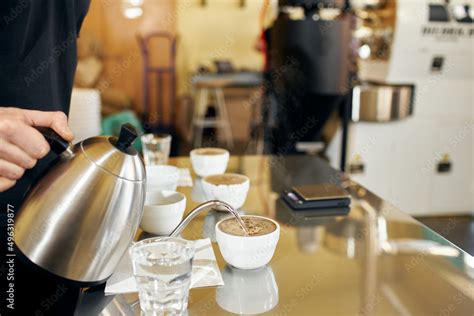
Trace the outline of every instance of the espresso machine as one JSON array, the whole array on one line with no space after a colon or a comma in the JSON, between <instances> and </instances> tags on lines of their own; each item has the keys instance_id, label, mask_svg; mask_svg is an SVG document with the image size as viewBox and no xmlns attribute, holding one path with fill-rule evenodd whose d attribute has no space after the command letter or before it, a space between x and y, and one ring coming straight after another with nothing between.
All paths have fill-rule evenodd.
<instances>
[{"instance_id":1,"label":"espresso machine","mask_svg":"<svg viewBox=\"0 0 474 316\"><path fill-rule=\"evenodd\" d=\"M353 88L351 122L348 135L346 169L354 180L412 215L472 214L474 207L473 161L474 97L473 92L474 68L474 8L472 1L464 0L443 1L439 0L419 1L408 0L386 1L368 1L359 0L350 2L356 18L356 26L353 36L358 46L358 73L359 83ZM338 158L341 154L341 137L335 137L328 150L333 165L338 167Z\"/></svg>"}]
</instances>

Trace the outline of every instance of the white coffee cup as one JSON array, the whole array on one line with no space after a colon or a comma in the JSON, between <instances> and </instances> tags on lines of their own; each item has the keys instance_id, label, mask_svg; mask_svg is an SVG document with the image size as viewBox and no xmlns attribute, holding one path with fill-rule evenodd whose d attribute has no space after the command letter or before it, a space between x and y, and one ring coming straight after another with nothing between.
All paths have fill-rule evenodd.
<instances>
[{"instance_id":1,"label":"white coffee cup","mask_svg":"<svg viewBox=\"0 0 474 316\"><path fill-rule=\"evenodd\" d=\"M224 285L216 289L216 302L220 307L229 312L241 315L244 314L257 314L264 313L273 309L278 303L279 299L278 286L273 272L270 266L268 265L259 269L251 270L242 270L234 268L230 266L226 266L222 273Z\"/></svg>"},{"instance_id":2,"label":"white coffee cup","mask_svg":"<svg viewBox=\"0 0 474 316\"><path fill-rule=\"evenodd\" d=\"M145 232L151 233L157 235L169 235L182 219L186 206L186 197L181 193L173 191L150 191L146 193L144 211L140 226Z\"/></svg>"},{"instance_id":3,"label":"white coffee cup","mask_svg":"<svg viewBox=\"0 0 474 316\"><path fill-rule=\"evenodd\" d=\"M248 177L243 175L230 173L218 175L211 175L204 178L202 182L202 186L204 194L206 200L218 200L223 201L229 204L236 209L242 207L245 202L248 192L250 185L250 181ZM241 183L229 184L221 183L217 184L209 181L211 181L217 177L221 177L224 176L238 177L241 181Z\"/></svg>"},{"instance_id":4,"label":"white coffee cup","mask_svg":"<svg viewBox=\"0 0 474 316\"><path fill-rule=\"evenodd\" d=\"M180 175L180 171L177 167L168 165L153 165L149 166L146 166L147 182L147 191L160 191L162 190L175 191L178 185Z\"/></svg>"},{"instance_id":5,"label":"white coffee cup","mask_svg":"<svg viewBox=\"0 0 474 316\"><path fill-rule=\"evenodd\" d=\"M220 174L224 173L226 170L230 155L228 151L224 149L220 148L212 148L201 148L195 149L190 152L191 163L196 174L201 177L204 177L209 175Z\"/></svg>"},{"instance_id":6,"label":"white coffee cup","mask_svg":"<svg viewBox=\"0 0 474 316\"><path fill-rule=\"evenodd\" d=\"M227 218L222 220L217 223L215 227L216 233L216 238L221 254L226 262L235 268L247 270L259 268L269 263L275 251L279 239L280 231L280 226L276 221L262 216L246 215L241 218L249 217L262 218L272 222L276 225L276 229L268 234L253 236L237 236L222 231L219 226L223 221L229 219Z\"/></svg>"}]
</instances>

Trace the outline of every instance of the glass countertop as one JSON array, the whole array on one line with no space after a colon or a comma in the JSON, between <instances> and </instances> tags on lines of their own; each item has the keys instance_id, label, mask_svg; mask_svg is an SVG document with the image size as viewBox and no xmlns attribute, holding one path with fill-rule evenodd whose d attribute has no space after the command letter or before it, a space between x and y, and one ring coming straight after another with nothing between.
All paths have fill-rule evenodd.
<instances>
[{"instance_id":1,"label":"glass countertop","mask_svg":"<svg viewBox=\"0 0 474 316\"><path fill-rule=\"evenodd\" d=\"M214 224L228 214L212 210L194 219L182 233L183 238L190 239L211 238L215 254L225 283L223 287L190 289L188 315L228 315L233 314L300 315L474 315L474 258L411 217L333 169L325 161L313 156L232 156L227 171L248 175L251 181L250 191L241 212L246 214L263 215L277 220L281 227L280 239L274 257L268 265L260 269L248 271L236 269L226 264L215 241ZM347 215L321 217L314 211L293 211L280 198L280 193L293 185L312 184L331 183L343 185L351 193L351 206ZM109 296L104 297L102 292L85 293L77 315L141 315L136 294ZM200 179L195 178L193 187L181 187L177 189L187 196L187 213L201 201ZM189 158L174 158L170 163L182 168L192 169ZM456 229L454 224L445 226L445 230Z\"/></svg>"}]
</instances>

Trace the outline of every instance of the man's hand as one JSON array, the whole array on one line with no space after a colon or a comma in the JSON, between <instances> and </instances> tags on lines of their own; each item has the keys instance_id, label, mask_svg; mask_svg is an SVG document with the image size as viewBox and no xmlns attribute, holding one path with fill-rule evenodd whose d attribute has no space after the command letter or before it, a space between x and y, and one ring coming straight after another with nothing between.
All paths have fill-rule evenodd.
<instances>
[{"instance_id":1,"label":"man's hand","mask_svg":"<svg viewBox=\"0 0 474 316\"><path fill-rule=\"evenodd\" d=\"M8 108L0 108L0 192L4 191L15 185L16 181L22 177L26 169L30 169L34 167L38 160L44 157L50 150L49 145L41 133L34 128L35 126L50 127L66 140L71 141L74 137L72 131L68 128L67 118L65 114L61 112L47 112L21 109L12 107Z\"/></svg>"}]
</instances>

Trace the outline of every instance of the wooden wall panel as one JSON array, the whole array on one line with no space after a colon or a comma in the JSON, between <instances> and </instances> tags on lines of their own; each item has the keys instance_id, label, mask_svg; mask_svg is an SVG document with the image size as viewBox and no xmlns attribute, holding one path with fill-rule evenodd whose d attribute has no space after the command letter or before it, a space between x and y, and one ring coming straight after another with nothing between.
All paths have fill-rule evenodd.
<instances>
[{"instance_id":1,"label":"wooden wall panel","mask_svg":"<svg viewBox=\"0 0 474 316\"><path fill-rule=\"evenodd\" d=\"M137 112L141 112L143 107L142 69L143 65L136 38L137 34L144 34L155 31L167 31L175 34L175 0L145 0L143 6L144 14L136 19L126 19L122 13L122 0L93 0L88 15L85 20L81 33L81 37L93 36L97 38L100 44L101 50L100 54L104 63L104 69L99 87L101 90L109 88L119 89L125 92L131 97L134 108ZM156 63L164 63L168 60L159 44L154 52ZM154 94L151 104L156 101L156 90Z\"/></svg>"}]
</instances>

